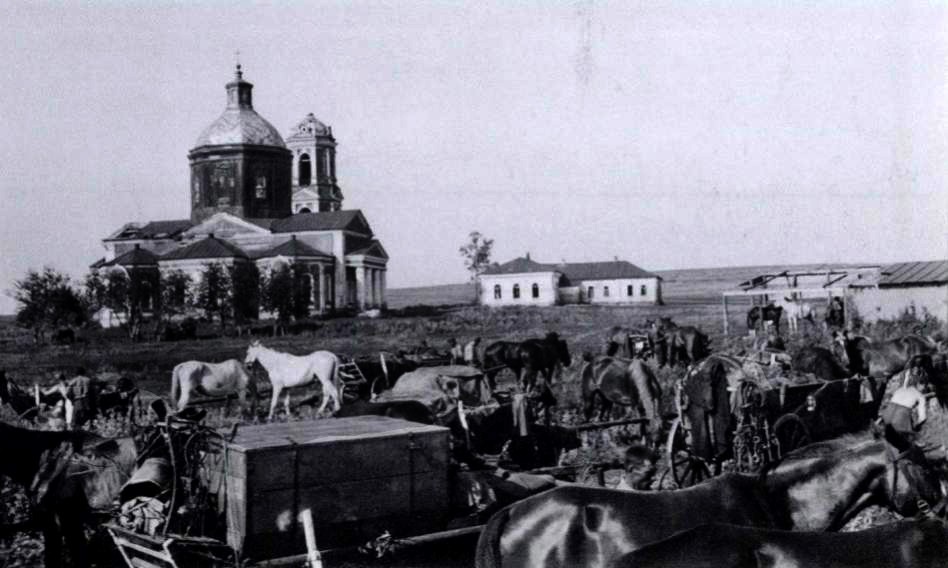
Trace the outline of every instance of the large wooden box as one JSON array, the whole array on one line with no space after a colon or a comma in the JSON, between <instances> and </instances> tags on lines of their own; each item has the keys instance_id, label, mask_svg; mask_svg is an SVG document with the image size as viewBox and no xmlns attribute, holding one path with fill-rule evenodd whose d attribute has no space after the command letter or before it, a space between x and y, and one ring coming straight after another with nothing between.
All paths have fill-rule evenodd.
<instances>
[{"instance_id":1,"label":"large wooden box","mask_svg":"<svg viewBox=\"0 0 948 568\"><path fill-rule=\"evenodd\" d=\"M318 548L325 549L361 544L387 530L396 536L418 535L443 528L448 516L449 429L380 416L361 416L241 427L212 470L225 473L226 483L220 484L219 500L227 518L228 543L241 551L245 558L258 560L281 557L305 552L305 542L298 514L305 509L312 509Z\"/></svg>"}]
</instances>

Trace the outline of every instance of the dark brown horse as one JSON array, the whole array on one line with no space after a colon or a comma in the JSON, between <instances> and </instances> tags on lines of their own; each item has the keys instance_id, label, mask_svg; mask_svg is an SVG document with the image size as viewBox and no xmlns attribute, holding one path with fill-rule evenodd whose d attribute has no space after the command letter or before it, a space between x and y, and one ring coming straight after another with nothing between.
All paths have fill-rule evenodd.
<instances>
[{"instance_id":1,"label":"dark brown horse","mask_svg":"<svg viewBox=\"0 0 948 568\"><path fill-rule=\"evenodd\" d=\"M608 419L614 404L637 410L639 415L653 421L658 417L661 397L661 388L653 372L643 361L635 359L624 359L600 356L591 358L584 367L581 373L582 392L586 421L591 420L598 402L600 406L599 419Z\"/></svg>"},{"instance_id":2,"label":"dark brown horse","mask_svg":"<svg viewBox=\"0 0 948 568\"><path fill-rule=\"evenodd\" d=\"M695 362L711 354L709 337L696 327L692 326L680 326L676 324L669 317L661 317L658 322L652 322L652 328L655 338L664 338L664 344L666 352L665 359L668 365L674 366L680 363L687 365ZM663 362L659 359L659 365L663 366Z\"/></svg>"},{"instance_id":3,"label":"dark brown horse","mask_svg":"<svg viewBox=\"0 0 948 568\"><path fill-rule=\"evenodd\" d=\"M762 477L728 473L687 489L657 492L629 492L582 486L559 487L501 509L489 520L478 542L476 557L477 568L600 567L613 566L623 555L703 523L716 522L776 529L821 531L838 529L867 505L879 503L907 516L917 513L919 498L934 504L941 496L939 477L917 453L898 454L892 445L868 431L809 446L791 453Z\"/></svg>"},{"instance_id":4,"label":"dark brown horse","mask_svg":"<svg viewBox=\"0 0 948 568\"><path fill-rule=\"evenodd\" d=\"M554 332L550 332L542 339L531 339L518 343L499 341L488 346L485 350L483 359L484 363L485 375L492 390L496 388L496 375L504 367L511 369L524 389L529 390L533 388L538 374L542 373L548 386L552 383L552 377L555 370L560 364L568 368L571 364L571 359L566 342Z\"/></svg>"},{"instance_id":5,"label":"dark brown horse","mask_svg":"<svg viewBox=\"0 0 948 568\"><path fill-rule=\"evenodd\" d=\"M851 373L885 380L893 375L902 371L913 356L925 354L935 354L936 346L928 339L919 335L910 335L888 340L874 342L863 336L853 336L845 331L841 333L833 332L833 338L841 347Z\"/></svg>"},{"instance_id":6,"label":"dark brown horse","mask_svg":"<svg viewBox=\"0 0 948 568\"><path fill-rule=\"evenodd\" d=\"M942 521L933 517L900 521L855 532L834 533L781 531L725 524L710 524L687 530L628 554L615 563L618 568L760 568L782 566L804 566L812 568L942 568L948 555L948 526Z\"/></svg>"},{"instance_id":7,"label":"dark brown horse","mask_svg":"<svg viewBox=\"0 0 948 568\"><path fill-rule=\"evenodd\" d=\"M133 439L108 440L91 433L79 430L60 432L30 430L0 423L0 453L7 458L0 460L0 472L27 489L33 503L33 521L43 531L45 547L45 566L50 567L61 566L64 541L73 566L88 567L89 559L84 529L93 510L110 507L121 487L133 471L137 454Z\"/></svg>"},{"instance_id":8,"label":"dark brown horse","mask_svg":"<svg viewBox=\"0 0 948 568\"><path fill-rule=\"evenodd\" d=\"M814 346L808 346L803 348L792 357L791 368L802 373L810 373L824 380L837 380L849 378L852 374L844 367L830 350L822 347Z\"/></svg>"}]
</instances>

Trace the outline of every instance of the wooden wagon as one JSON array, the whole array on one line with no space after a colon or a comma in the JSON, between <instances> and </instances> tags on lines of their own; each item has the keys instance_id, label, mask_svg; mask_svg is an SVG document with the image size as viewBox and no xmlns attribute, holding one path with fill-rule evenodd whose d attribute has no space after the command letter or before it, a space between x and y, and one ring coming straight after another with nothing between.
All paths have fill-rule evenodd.
<instances>
[{"instance_id":1,"label":"wooden wagon","mask_svg":"<svg viewBox=\"0 0 948 568\"><path fill-rule=\"evenodd\" d=\"M396 537L408 537L442 531L449 519L449 429L379 416L358 417L256 425L239 428L236 435L210 463L206 484L217 491L218 513L224 521L224 534L218 539L157 534L152 536L136 533L111 523L108 528L130 568L145 568L228 565L267 562L277 558L305 557L308 552L302 512L309 511L319 549L352 547L389 532Z\"/></svg>"},{"instance_id":2,"label":"wooden wagon","mask_svg":"<svg viewBox=\"0 0 948 568\"><path fill-rule=\"evenodd\" d=\"M826 382L809 375L801 381L772 383L765 380L744 380L730 387L732 402L728 434L721 439L711 439L712 452L701 455L695 451L693 428L683 407L682 386L680 381L676 389L677 416L671 424L666 445L668 472L679 487L691 486L723 471L728 464L733 471L753 472L793 450L810 443L857 431L867 426L871 420L872 392L866 379L856 378Z\"/></svg>"}]
</instances>

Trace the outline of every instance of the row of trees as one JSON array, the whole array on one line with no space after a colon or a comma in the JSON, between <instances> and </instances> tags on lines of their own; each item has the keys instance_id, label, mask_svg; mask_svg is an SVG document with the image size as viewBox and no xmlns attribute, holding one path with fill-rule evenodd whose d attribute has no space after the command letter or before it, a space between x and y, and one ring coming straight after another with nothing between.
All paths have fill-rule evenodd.
<instances>
[{"instance_id":1,"label":"row of trees","mask_svg":"<svg viewBox=\"0 0 948 568\"><path fill-rule=\"evenodd\" d=\"M194 313L223 326L230 322L240 325L259 318L261 310L273 313L281 323L309 317L313 303L312 279L304 267L286 266L268 273L261 273L253 263L238 264L232 267L214 263L207 265L196 283L188 273L177 270L160 273L146 270L123 270L94 271L87 275L81 286L75 286L68 276L48 267L40 271L30 271L23 279L16 281L12 295L18 304L16 319L18 325L31 330L38 341L50 331L66 327L78 327L88 322L94 314L103 308L111 310L126 324L130 334L136 336L147 313L151 314L161 327L180 315Z\"/></svg>"}]
</instances>

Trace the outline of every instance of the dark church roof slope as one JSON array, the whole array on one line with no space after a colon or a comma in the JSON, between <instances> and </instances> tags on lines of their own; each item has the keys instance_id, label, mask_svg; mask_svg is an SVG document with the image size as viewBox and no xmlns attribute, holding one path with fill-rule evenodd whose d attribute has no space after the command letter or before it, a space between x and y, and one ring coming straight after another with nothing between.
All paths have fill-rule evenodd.
<instances>
[{"instance_id":1,"label":"dark church roof slope","mask_svg":"<svg viewBox=\"0 0 948 568\"><path fill-rule=\"evenodd\" d=\"M142 225L130 223L117 231L107 240L141 240L154 239L175 238L194 225L189 219L183 219L181 220L166 220L152 221Z\"/></svg>"},{"instance_id":2,"label":"dark church roof slope","mask_svg":"<svg viewBox=\"0 0 948 568\"><path fill-rule=\"evenodd\" d=\"M270 225L270 230L274 233L283 233L309 231L350 230L364 234L371 235L371 230L360 210L343 210L312 213L299 213L282 219L276 220Z\"/></svg>"},{"instance_id":3,"label":"dark church roof slope","mask_svg":"<svg viewBox=\"0 0 948 568\"><path fill-rule=\"evenodd\" d=\"M291 258L333 258L331 255L318 250L299 239L293 235L291 239L280 244L256 256L256 258L270 258L280 256Z\"/></svg>"},{"instance_id":4,"label":"dark church roof slope","mask_svg":"<svg viewBox=\"0 0 948 568\"><path fill-rule=\"evenodd\" d=\"M241 249L233 244L210 235L206 238L170 252L161 257L160 260L165 261L174 260L207 259L240 258L245 259L250 257Z\"/></svg>"},{"instance_id":5,"label":"dark church roof slope","mask_svg":"<svg viewBox=\"0 0 948 568\"><path fill-rule=\"evenodd\" d=\"M157 266L158 256L146 249L142 248L137 245L131 250L108 262L103 263L102 266L121 266L125 267L144 266Z\"/></svg>"},{"instance_id":6,"label":"dark church roof slope","mask_svg":"<svg viewBox=\"0 0 948 568\"><path fill-rule=\"evenodd\" d=\"M345 241L345 247L344 254L349 255L368 255L388 259L387 253L379 241L373 238L359 236L347 235Z\"/></svg>"}]
</instances>

